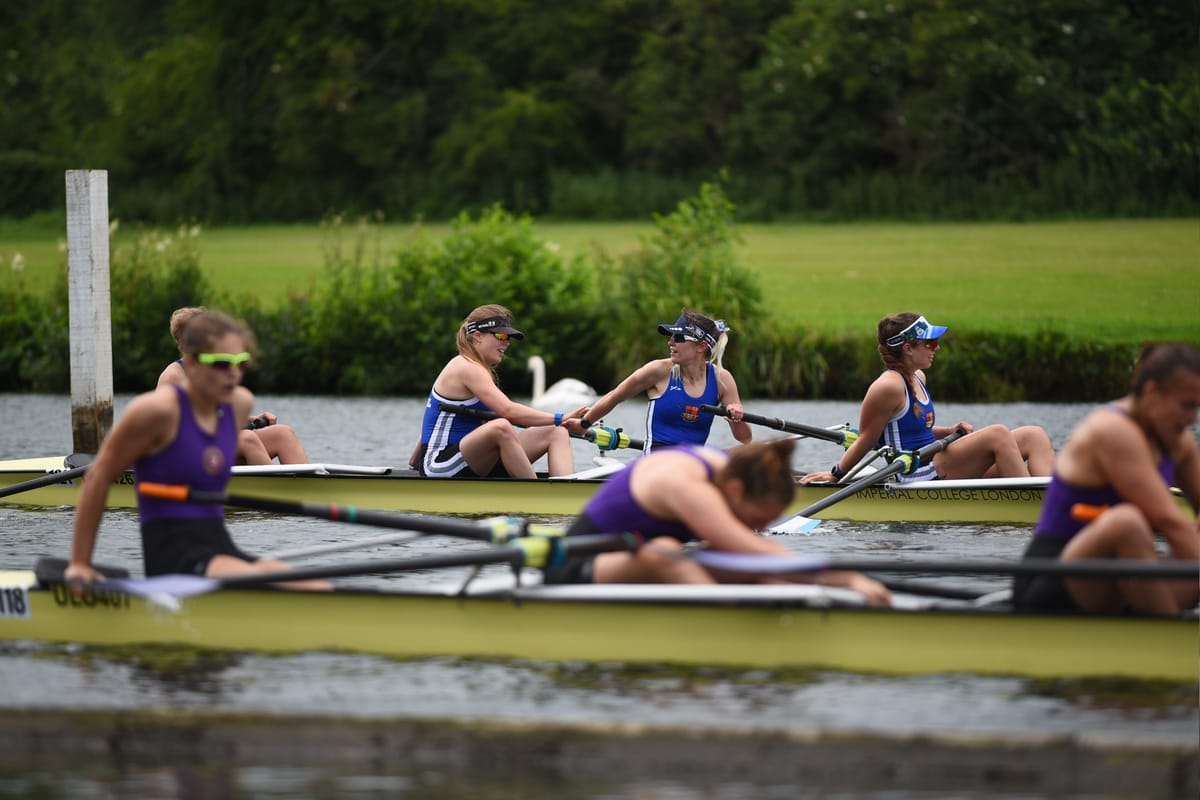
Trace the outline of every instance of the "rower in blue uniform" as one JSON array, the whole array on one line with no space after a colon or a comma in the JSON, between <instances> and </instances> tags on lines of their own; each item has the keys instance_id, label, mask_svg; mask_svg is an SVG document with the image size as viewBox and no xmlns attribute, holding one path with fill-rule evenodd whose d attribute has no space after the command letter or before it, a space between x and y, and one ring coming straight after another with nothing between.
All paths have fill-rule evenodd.
<instances>
[{"instance_id":1,"label":"rower in blue uniform","mask_svg":"<svg viewBox=\"0 0 1200 800\"><path fill-rule=\"evenodd\" d=\"M801 480L805 483L837 482L875 448L887 445L895 452L914 451L961 428L969 433L908 474L895 476L897 481L1045 476L1051 472L1055 452L1048 435L1040 426L1023 426L1012 430L997 423L977 430L969 423L961 421L952 426L937 426L933 400L928 389L925 371L932 366L948 327L931 324L925 317L909 312L883 317L877 325L877 347L886 370L870 385L861 406L858 437L829 471L809 473Z\"/></svg>"},{"instance_id":2,"label":"rower in blue uniform","mask_svg":"<svg viewBox=\"0 0 1200 800\"><path fill-rule=\"evenodd\" d=\"M650 361L640 367L587 409L581 422L585 428L598 421L621 402L643 392L649 396L646 423L645 452L682 444L706 444L714 415L700 412L700 405L725 405L728 411L727 422L735 439L742 444L752 439L752 430L742 419L743 411L736 382L731 372L723 367L722 359L728 340L729 329L724 322L684 308L675 323L658 325L659 333L668 337L669 357Z\"/></svg>"},{"instance_id":3,"label":"rower in blue uniform","mask_svg":"<svg viewBox=\"0 0 1200 800\"><path fill-rule=\"evenodd\" d=\"M456 337L458 354L446 364L432 386L423 419L420 441L409 462L426 477L439 478L462 476L536 478L533 462L546 455L550 476L568 475L575 470L570 433L583 434L578 419L585 410L584 406L569 413L543 411L514 402L499 388L496 369L512 343L524 339L524 334L513 327L511 311L500 305L486 305L475 308L460 324ZM455 412L456 405L477 412L493 412L500 418L487 420L472 414Z\"/></svg>"}]
</instances>

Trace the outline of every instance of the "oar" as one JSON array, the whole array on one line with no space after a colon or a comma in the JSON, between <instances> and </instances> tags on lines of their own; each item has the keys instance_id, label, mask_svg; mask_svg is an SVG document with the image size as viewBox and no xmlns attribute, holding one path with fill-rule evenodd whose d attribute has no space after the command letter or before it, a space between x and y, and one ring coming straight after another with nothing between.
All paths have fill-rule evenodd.
<instances>
[{"instance_id":1,"label":"oar","mask_svg":"<svg viewBox=\"0 0 1200 800\"><path fill-rule=\"evenodd\" d=\"M630 437L621 430L601 425L593 425L583 434L569 434L574 438L578 438L596 444L599 449L603 451L625 448L642 450L645 446L644 441ZM489 421L502 418L499 414L490 411L445 403L441 403L439 407L450 412Z\"/></svg>"},{"instance_id":2,"label":"oar","mask_svg":"<svg viewBox=\"0 0 1200 800\"><path fill-rule=\"evenodd\" d=\"M872 558L844 559L809 554L787 555L759 554L698 550L689 555L705 567L732 571L759 574L809 573L830 570L865 572L1022 575L1056 575L1066 577L1117 578L1144 578L1182 580L1200 580L1200 561L1167 560L1153 561L1134 559L1095 559L1063 560L1052 558L1032 558L1015 561L989 560L932 560L892 561Z\"/></svg>"},{"instance_id":3,"label":"oar","mask_svg":"<svg viewBox=\"0 0 1200 800\"><path fill-rule=\"evenodd\" d=\"M562 529L557 526L531 524L519 518L497 517L475 522L438 517L416 515L331 504L321 504L232 495L221 492L200 491L183 485L173 485L145 482L138 485L138 493L161 499L222 504L258 510L319 518L350 523L444 535L494 543L502 543L530 534L549 536L561 535Z\"/></svg>"},{"instance_id":4,"label":"oar","mask_svg":"<svg viewBox=\"0 0 1200 800\"><path fill-rule=\"evenodd\" d=\"M83 475L91 466L90 462L81 466L47 474L37 478L11 485L0 490L0 498L9 496L34 489L67 481Z\"/></svg>"},{"instance_id":5,"label":"oar","mask_svg":"<svg viewBox=\"0 0 1200 800\"><path fill-rule=\"evenodd\" d=\"M949 435L937 440L914 452L903 452L897 455L890 465L854 482L798 512L798 516L811 516L869 486L880 483L894 475L911 470L929 462L932 457L966 434L965 429L959 428Z\"/></svg>"},{"instance_id":6,"label":"oar","mask_svg":"<svg viewBox=\"0 0 1200 800\"><path fill-rule=\"evenodd\" d=\"M227 578L208 578L192 575L163 575L140 579L110 579L89 588L111 589L134 595L156 599L164 597L181 598L209 593L221 589L257 588L270 584L465 566L508 565L516 569L523 567L544 568L560 563L568 557L620 550L635 550L641 543L640 537L630 534L593 534L565 537L529 536L516 539L507 547L459 553L357 563L244 575Z\"/></svg>"},{"instance_id":7,"label":"oar","mask_svg":"<svg viewBox=\"0 0 1200 800\"><path fill-rule=\"evenodd\" d=\"M742 420L749 423L767 427L798 435L829 441L848 448L858 437L857 431L849 430L833 430L806 425L777 418L771 418L750 413L745 411L742 415ZM699 410L719 416L728 416L728 409L723 405L714 406L707 404L702 404Z\"/></svg>"},{"instance_id":8,"label":"oar","mask_svg":"<svg viewBox=\"0 0 1200 800\"><path fill-rule=\"evenodd\" d=\"M400 531L395 533L387 534L381 536L344 542L338 542L291 550L284 550L267 553L264 557L283 561L289 561L332 553L341 552L388 544L400 544L420 538L425 534L415 531Z\"/></svg>"}]
</instances>

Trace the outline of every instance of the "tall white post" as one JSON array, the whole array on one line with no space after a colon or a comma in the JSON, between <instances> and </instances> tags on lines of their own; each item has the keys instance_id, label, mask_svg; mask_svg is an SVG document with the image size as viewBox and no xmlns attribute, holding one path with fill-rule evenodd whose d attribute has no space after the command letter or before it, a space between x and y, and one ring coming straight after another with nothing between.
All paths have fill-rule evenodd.
<instances>
[{"instance_id":1,"label":"tall white post","mask_svg":"<svg viewBox=\"0 0 1200 800\"><path fill-rule=\"evenodd\" d=\"M73 447L75 453L94 454L113 423L113 394L111 330L108 195L107 172L103 170L71 170L66 172L67 233L69 281L70 355Z\"/></svg>"}]
</instances>

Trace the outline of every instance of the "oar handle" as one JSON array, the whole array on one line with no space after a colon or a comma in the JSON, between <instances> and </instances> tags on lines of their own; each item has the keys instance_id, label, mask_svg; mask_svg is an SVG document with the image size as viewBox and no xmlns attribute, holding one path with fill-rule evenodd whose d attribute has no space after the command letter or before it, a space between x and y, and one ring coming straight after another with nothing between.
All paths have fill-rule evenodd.
<instances>
[{"instance_id":1,"label":"oar handle","mask_svg":"<svg viewBox=\"0 0 1200 800\"><path fill-rule=\"evenodd\" d=\"M749 423L771 428L798 435L825 440L848 447L857 439L857 431L838 431L806 425L777 418L771 418L747 412L743 412L742 420ZM720 416L729 416L728 409L723 405L701 404L700 411Z\"/></svg>"}]
</instances>

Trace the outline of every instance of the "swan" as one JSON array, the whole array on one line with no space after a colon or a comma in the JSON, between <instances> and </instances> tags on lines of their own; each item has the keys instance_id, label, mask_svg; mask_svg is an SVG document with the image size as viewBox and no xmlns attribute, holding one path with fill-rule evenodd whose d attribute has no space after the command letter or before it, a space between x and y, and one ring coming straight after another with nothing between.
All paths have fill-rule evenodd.
<instances>
[{"instance_id":1,"label":"swan","mask_svg":"<svg viewBox=\"0 0 1200 800\"><path fill-rule=\"evenodd\" d=\"M528 358L525 369L533 374L533 392L531 405L544 410L570 411L583 406L590 406L596 401L598 394L594 389L582 381L572 378L565 378L557 381L546 390L545 383L545 363L543 358L535 355Z\"/></svg>"}]
</instances>

